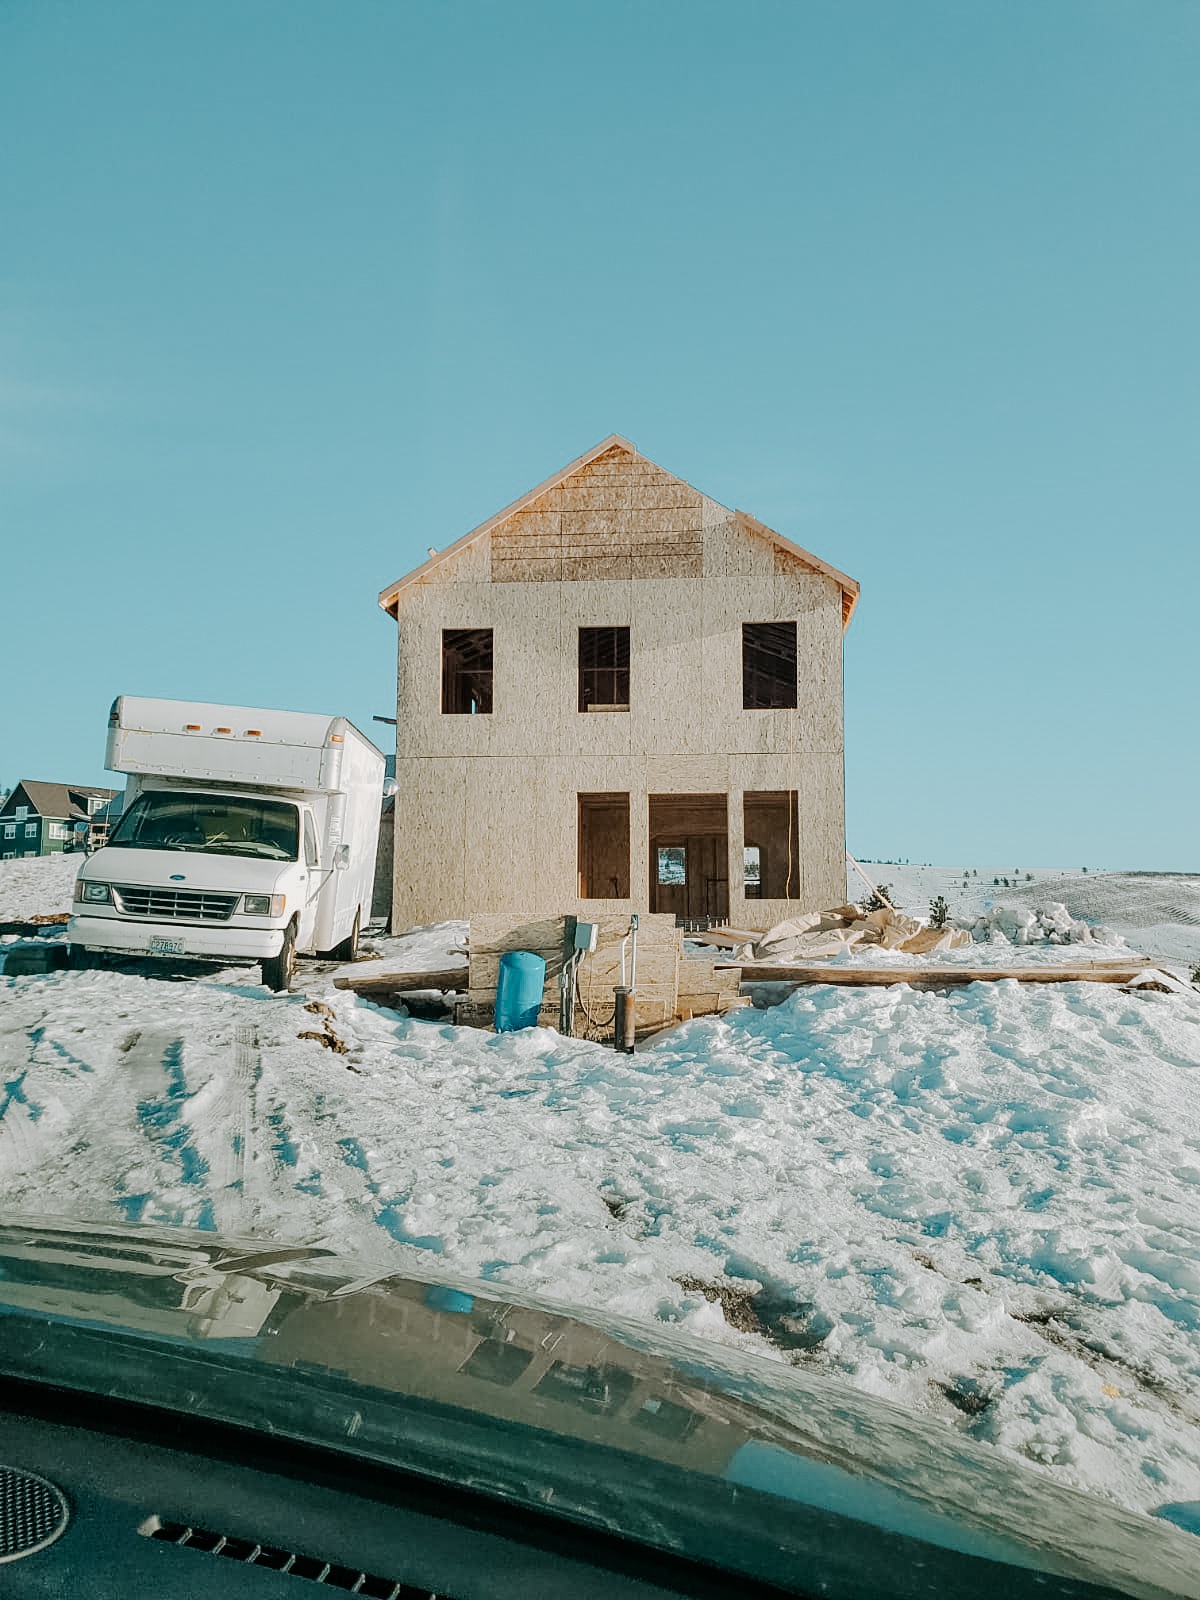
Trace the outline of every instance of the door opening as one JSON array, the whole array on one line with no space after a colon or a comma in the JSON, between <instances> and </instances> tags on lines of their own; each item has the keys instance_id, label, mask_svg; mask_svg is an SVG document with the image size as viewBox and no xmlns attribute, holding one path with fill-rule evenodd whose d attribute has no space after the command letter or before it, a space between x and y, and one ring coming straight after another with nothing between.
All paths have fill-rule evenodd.
<instances>
[{"instance_id":1,"label":"door opening","mask_svg":"<svg viewBox=\"0 0 1200 1600\"><path fill-rule=\"evenodd\" d=\"M728 806L725 794L700 795L653 795L649 796L650 908L653 912L673 914L688 921L705 919L714 923L728 918Z\"/></svg>"}]
</instances>

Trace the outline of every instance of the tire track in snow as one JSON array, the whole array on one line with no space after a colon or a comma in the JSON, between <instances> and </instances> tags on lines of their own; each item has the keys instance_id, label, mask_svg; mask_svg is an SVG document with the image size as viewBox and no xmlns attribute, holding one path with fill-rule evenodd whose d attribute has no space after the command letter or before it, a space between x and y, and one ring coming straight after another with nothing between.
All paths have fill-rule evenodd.
<instances>
[{"instance_id":1,"label":"tire track in snow","mask_svg":"<svg viewBox=\"0 0 1200 1600\"><path fill-rule=\"evenodd\" d=\"M3 1037L0 1070L0 1178L6 1190L20 1176L31 1172L45 1157L57 1134L70 1130L73 1120L67 1116L55 1091L64 1082L72 1084L95 1073L93 1067L47 1035L43 1020L34 1026L20 1028ZM91 1087L83 1090L86 1101Z\"/></svg>"},{"instance_id":2,"label":"tire track in snow","mask_svg":"<svg viewBox=\"0 0 1200 1600\"><path fill-rule=\"evenodd\" d=\"M151 1029L130 1035L123 1049L125 1082L133 1099L134 1125L141 1136L139 1152L143 1161L149 1160L149 1186L143 1190L128 1190L117 1197L117 1204L130 1222L214 1230L216 1224L212 1199L206 1191L210 1165L196 1145L184 1113L190 1098L184 1066L184 1040L171 1030Z\"/></svg>"},{"instance_id":3,"label":"tire track in snow","mask_svg":"<svg viewBox=\"0 0 1200 1600\"><path fill-rule=\"evenodd\" d=\"M182 1112L207 1166L207 1185L217 1229L232 1233L245 1226L254 1205L246 1193L247 1158L251 1148L255 1096L262 1065L255 1028L240 1023L234 1029L232 1043L206 1081L193 1092Z\"/></svg>"}]
</instances>

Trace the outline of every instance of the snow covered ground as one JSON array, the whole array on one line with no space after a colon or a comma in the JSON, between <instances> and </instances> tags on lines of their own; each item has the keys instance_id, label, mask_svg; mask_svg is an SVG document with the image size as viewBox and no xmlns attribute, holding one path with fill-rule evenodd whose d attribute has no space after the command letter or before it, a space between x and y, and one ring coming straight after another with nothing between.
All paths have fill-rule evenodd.
<instances>
[{"instance_id":1,"label":"snow covered ground","mask_svg":"<svg viewBox=\"0 0 1200 1600\"><path fill-rule=\"evenodd\" d=\"M75 878L84 857L79 853L64 854L0 861L0 923L28 919L37 915L51 915L70 911Z\"/></svg>"},{"instance_id":2,"label":"snow covered ground","mask_svg":"<svg viewBox=\"0 0 1200 1600\"><path fill-rule=\"evenodd\" d=\"M844 1378L1137 1511L1200 1498L1200 995L1126 994L1113 986L980 984L942 994L895 989L805 989L780 1006L691 1022L629 1058L543 1029L502 1036L413 1020L335 990L320 969L302 969L303 993L271 996L245 968L169 980L148 969L0 977L0 1185L6 1211L185 1225L332 1245L384 1264L475 1274L526 1293L693 1334ZM416 936L411 966L438 965L463 931L454 924Z\"/></svg>"}]
</instances>

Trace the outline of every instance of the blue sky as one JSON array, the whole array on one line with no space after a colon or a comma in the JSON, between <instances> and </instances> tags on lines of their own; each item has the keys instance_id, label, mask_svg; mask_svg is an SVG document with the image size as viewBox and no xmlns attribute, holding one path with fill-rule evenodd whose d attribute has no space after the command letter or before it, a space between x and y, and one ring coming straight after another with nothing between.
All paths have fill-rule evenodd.
<instances>
[{"instance_id":1,"label":"blue sky","mask_svg":"<svg viewBox=\"0 0 1200 1600\"><path fill-rule=\"evenodd\" d=\"M860 579L864 595L846 642L848 841L861 854L927 860L1197 869L1197 434L1200 309L1200 6L1193 0L792 1L406 4L399 0L0 1L0 714L0 776L101 781L105 711L119 691L347 712L364 726L394 703L394 627L374 603L377 590L613 431L726 504L742 507Z\"/></svg>"}]
</instances>

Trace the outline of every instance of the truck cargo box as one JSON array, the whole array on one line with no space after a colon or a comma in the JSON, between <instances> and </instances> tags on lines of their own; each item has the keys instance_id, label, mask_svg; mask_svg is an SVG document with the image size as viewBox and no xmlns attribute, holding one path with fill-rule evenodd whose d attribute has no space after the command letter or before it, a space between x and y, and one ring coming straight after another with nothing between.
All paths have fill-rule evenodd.
<instances>
[{"instance_id":1,"label":"truck cargo box","mask_svg":"<svg viewBox=\"0 0 1200 1600\"><path fill-rule=\"evenodd\" d=\"M109 719L106 766L116 772L305 791L334 792L340 790L346 743L367 746L376 757L375 747L345 718L310 713L122 696L114 702Z\"/></svg>"}]
</instances>

